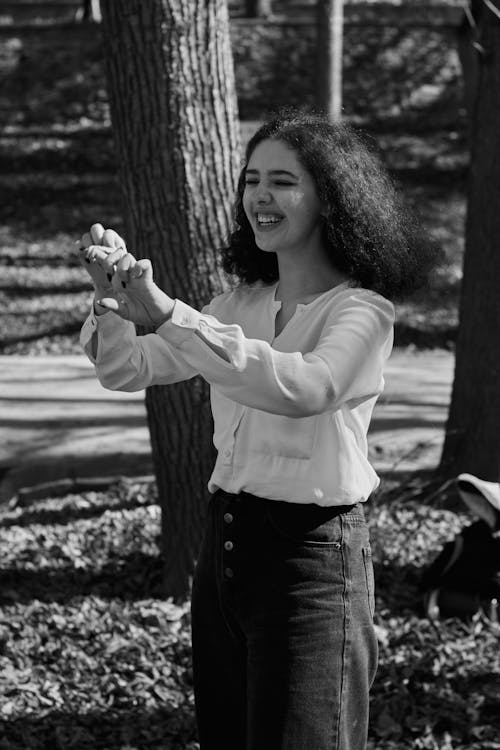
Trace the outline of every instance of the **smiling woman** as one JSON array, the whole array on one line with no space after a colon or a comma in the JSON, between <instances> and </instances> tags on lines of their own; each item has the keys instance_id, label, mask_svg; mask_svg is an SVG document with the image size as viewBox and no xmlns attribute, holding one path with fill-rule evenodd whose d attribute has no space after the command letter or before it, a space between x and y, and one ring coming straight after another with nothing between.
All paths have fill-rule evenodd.
<instances>
[{"instance_id":1,"label":"smiling woman","mask_svg":"<svg viewBox=\"0 0 500 750\"><path fill-rule=\"evenodd\" d=\"M257 281L272 282L278 280L278 258L266 252L272 244L271 238L264 248L255 233L255 224L247 207L250 194L260 186L261 192L268 178L268 187L274 186L275 195L285 191L291 195L302 186L313 185L317 192L316 200L321 204L321 237L324 250L335 267L357 281L362 286L378 292L391 299L401 298L425 283L429 272L435 261L435 249L402 202L387 173L359 135L346 123L332 123L321 117L286 109L282 114L262 126L248 142L244 167L239 179L235 209L236 226L222 255L224 270L249 284ZM270 173L271 168L266 160L271 149L281 169L291 171ZM260 174L259 162L264 170Z\"/></svg>"},{"instance_id":2,"label":"smiling woman","mask_svg":"<svg viewBox=\"0 0 500 750\"><path fill-rule=\"evenodd\" d=\"M192 601L193 661L196 710L202 750L364 750L366 744L369 692L377 664L377 643L373 626L374 598L373 568L363 505L379 482L367 458L367 433L374 405L383 388L383 368L392 348L394 307L382 293L397 295L412 285L426 264L424 252L418 254L387 177L350 129L324 119L295 113L266 123L250 141L238 186L235 227L222 259L225 270L238 278L234 288L210 301L201 312L165 294L154 282L151 262L134 258L119 235L96 224L81 239L83 264L97 286L94 307L82 330L81 340L103 386L130 391L202 376L210 385L217 460L208 484L210 496L208 523L193 582ZM151 325L156 333L138 337L133 323Z\"/></svg>"}]
</instances>

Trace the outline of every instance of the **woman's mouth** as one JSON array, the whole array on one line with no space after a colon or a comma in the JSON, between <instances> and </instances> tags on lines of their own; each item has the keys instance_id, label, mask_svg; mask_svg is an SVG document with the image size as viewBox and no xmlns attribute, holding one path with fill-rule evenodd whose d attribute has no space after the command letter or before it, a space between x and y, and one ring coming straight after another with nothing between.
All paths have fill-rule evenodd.
<instances>
[{"instance_id":1,"label":"woman's mouth","mask_svg":"<svg viewBox=\"0 0 500 750\"><path fill-rule=\"evenodd\" d=\"M280 224L283 219L281 215L270 213L262 213L258 212L255 214L257 226L260 229L271 229L275 227Z\"/></svg>"}]
</instances>

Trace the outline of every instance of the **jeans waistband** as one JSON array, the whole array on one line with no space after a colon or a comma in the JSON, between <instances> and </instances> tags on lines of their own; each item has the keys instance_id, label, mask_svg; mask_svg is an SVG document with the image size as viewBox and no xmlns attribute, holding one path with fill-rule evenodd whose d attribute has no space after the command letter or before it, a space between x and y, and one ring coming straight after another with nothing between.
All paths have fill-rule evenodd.
<instances>
[{"instance_id":1,"label":"jeans waistband","mask_svg":"<svg viewBox=\"0 0 500 750\"><path fill-rule=\"evenodd\" d=\"M362 503L358 503L346 505L336 505L322 506L312 503L293 503L288 501L269 499L254 495L245 491L236 494L227 492L223 489L219 489L213 494L211 499L217 503L226 502L236 503L246 508L263 508L271 506L279 506L283 508L289 507L294 512L299 512L302 508L305 513L309 510L313 510L322 511L331 518L339 515L348 514L353 517L358 517L364 521L364 512Z\"/></svg>"}]
</instances>

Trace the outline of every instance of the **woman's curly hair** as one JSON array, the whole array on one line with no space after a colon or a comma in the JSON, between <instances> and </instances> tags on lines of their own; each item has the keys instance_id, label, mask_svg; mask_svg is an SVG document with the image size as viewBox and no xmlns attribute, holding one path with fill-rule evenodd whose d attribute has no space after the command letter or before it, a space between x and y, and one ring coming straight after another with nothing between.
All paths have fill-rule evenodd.
<instances>
[{"instance_id":1,"label":"woman's curly hair","mask_svg":"<svg viewBox=\"0 0 500 750\"><path fill-rule=\"evenodd\" d=\"M301 163L313 177L319 197L324 207L323 242L333 265L363 287L377 292L390 299L400 298L421 286L435 262L435 249L430 240L423 241L421 231L409 211L405 209L386 171L358 134L345 123L333 123L326 117L297 110L285 110L264 124L251 138L246 149L244 164L239 177L234 212L234 229L230 235L228 246L222 250L221 262L225 272L248 284L256 282L274 283L279 276L276 254L262 251L257 247L253 231L244 211L242 198L245 187L245 171L253 151L260 142L267 139L282 141L292 149Z\"/></svg>"}]
</instances>

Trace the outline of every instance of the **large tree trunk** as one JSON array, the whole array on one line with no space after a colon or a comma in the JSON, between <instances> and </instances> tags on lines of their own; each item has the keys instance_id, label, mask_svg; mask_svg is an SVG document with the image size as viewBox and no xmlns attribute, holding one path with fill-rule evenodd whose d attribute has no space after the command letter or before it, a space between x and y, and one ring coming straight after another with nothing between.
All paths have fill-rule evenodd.
<instances>
[{"instance_id":1,"label":"large tree trunk","mask_svg":"<svg viewBox=\"0 0 500 750\"><path fill-rule=\"evenodd\" d=\"M468 207L466 227L466 244L460 310L460 323L457 343L454 385L441 464L441 468L451 476L461 472L470 472L484 479L497 481L500 477L500 21L491 10L485 8L479 23L479 40L485 52L478 56L479 66L478 87L472 115L472 147L468 191Z\"/></svg>"},{"instance_id":2,"label":"large tree trunk","mask_svg":"<svg viewBox=\"0 0 500 750\"><path fill-rule=\"evenodd\" d=\"M102 0L105 51L113 125L118 155L120 184L123 192L127 240L133 253L151 259L157 283L173 297L177 297L199 309L221 290L221 278L215 267L215 255L228 234L239 152L237 112L226 0L193 3L182 0ZM154 462L162 508L162 528L166 594L179 597L187 593L200 538L206 502L206 484L213 465L212 428L207 384L198 379L169 387L152 387L147 390L146 402Z\"/></svg>"},{"instance_id":3,"label":"large tree trunk","mask_svg":"<svg viewBox=\"0 0 500 750\"><path fill-rule=\"evenodd\" d=\"M343 0L317 0L317 36L318 40L317 49L316 102L318 108L327 114L333 122L340 120L342 115L342 82L343 48Z\"/></svg>"}]
</instances>

